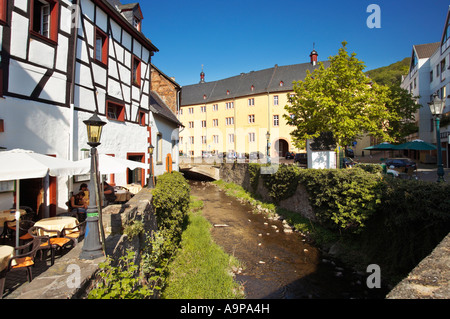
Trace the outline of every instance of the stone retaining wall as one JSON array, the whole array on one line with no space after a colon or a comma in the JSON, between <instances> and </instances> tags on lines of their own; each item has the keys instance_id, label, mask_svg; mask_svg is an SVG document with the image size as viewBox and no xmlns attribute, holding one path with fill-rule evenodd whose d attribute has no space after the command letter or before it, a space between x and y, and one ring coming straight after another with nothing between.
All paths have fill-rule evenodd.
<instances>
[{"instance_id":1,"label":"stone retaining wall","mask_svg":"<svg viewBox=\"0 0 450 319\"><path fill-rule=\"evenodd\" d=\"M228 164L226 163L221 165L220 172L220 178L226 182L231 182L241 186L248 191L257 193L261 197L263 201L269 202L273 201L268 194L268 192L263 183L263 177L259 176L258 184L256 190L253 190L250 184L250 177L248 169L248 163L238 163ZM278 203L277 206L300 214L304 217L316 222L316 217L309 202L307 190L301 185L299 185L294 195L289 198L283 200Z\"/></svg>"},{"instance_id":2,"label":"stone retaining wall","mask_svg":"<svg viewBox=\"0 0 450 319\"><path fill-rule=\"evenodd\" d=\"M91 288L95 283L95 278L98 271L98 265L106 260L106 257L101 257L94 260L82 260L79 258L84 242L82 240L77 246L72 249L62 257L57 257L53 266L43 273L33 279L32 283L25 283L8 296L7 299L74 299L86 297ZM142 221L146 231L156 230L157 225L153 207L151 203L152 199L151 191L147 189L143 189L129 201L122 205L112 205L104 208L102 215L106 235L106 248L108 256L112 256L113 260L125 255L125 251L130 248L136 251L140 251L141 247L146 244L144 236L130 240L127 236L122 234L122 230L126 225L138 220Z\"/></svg>"}]
</instances>

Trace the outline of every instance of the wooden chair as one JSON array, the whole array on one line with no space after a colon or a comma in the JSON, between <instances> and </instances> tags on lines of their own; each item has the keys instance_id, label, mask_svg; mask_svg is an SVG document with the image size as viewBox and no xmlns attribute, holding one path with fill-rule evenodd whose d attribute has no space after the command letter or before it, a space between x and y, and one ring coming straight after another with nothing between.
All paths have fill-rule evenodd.
<instances>
[{"instance_id":1,"label":"wooden chair","mask_svg":"<svg viewBox=\"0 0 450 319\"><path fill-rule=\"evenodd\" d=\"M34 266L34 262L36 253L39 247L39 241L37 238L33 238L33 240L22 246L17 247L15 251L19 251L19 255L16 255L9 260L8 265L4 270L0 272L0 299L2 299L4 291L4 287L6 276L8 272L26 269L27 273L27 278L30 283L33 279L32 275L32 271L31 267ZM28 250L28 252L24 252Z\"/></svg>"},{"instance_id":2,"label":"wooden chair","mask_svg":"<svg viewBox=\"0 0 450 319\"><path fill-rule=\"evenodd\" d=\"M20 236L19 239L22 244L29 240L33 239L32 238L28 232L28 229L33 226L35 222L31 220L20 220L19 223L19 232ZM1 236L5 238L8 237L12 239L16 238L15 237L16 229L16 220L12 220L14 221L6 221L4 224L4 231L2 235Z\"/></svg>"},{"instance_id":3,"label":"wooden chair","mask_svg":"<svg viewBox=\"0 0 450 319\"><path fill-rule=\"evenodd\" d=\"M50 250L51 254L51 265L55 264L54 263L56 250L59 250L62 255L62 249L66 247L71 241L69 238L65 238L61 237L61 232L54 230L50 230L37 226L32 226L28 231L30 235L34 238L38 238L39 242L39 247L37 250L41 252L41 261L43 255L42 251L46 251ZM55 234L51 236L47 235L40 235L45 233L50 234Z\"/></svg>"},{"instance_id":4,"label":"wooden chair","mask_svg":"<svg viewBox=\"0 0 450 319\"><path fill-rule=\"evenodd\" d=\"M77 226L70 228L64 228L61 234L62 237L70 239L72 242L74 247L76 246L79 241L79 239L83 237L85 234L87 220L85 220L77 225Z\"/></svg>"}]
</instances>

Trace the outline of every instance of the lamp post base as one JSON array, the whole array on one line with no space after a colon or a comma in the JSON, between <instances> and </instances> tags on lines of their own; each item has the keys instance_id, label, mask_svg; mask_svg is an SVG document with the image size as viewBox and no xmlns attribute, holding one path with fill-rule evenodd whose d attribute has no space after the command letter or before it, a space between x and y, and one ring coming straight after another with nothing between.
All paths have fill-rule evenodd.
<instances>
[{"instance_id":1,"label":"lamp post base","mask_svg":"<svg viewBox=\"0 0 450 319\"><path fill-rule=\"evenodd\" d=\"M85 237L83 246L82 251L79 256L80 259L85 259L90 260L98 258L104 256L104 255L100 241L99 234L98 217L87 217L87 226L89 230Z\"/></svg>"}]
</instances>

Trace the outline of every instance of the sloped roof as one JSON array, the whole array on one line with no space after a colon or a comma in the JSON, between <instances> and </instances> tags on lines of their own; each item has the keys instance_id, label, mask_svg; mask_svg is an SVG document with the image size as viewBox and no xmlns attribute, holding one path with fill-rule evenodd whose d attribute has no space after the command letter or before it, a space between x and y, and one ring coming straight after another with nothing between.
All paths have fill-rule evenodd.
<instances>
[{"instance_id":1,"label":"sloped roof","mask_svg":"<svg viewBox=\"0 0 450 319\"><path fill-rule=\"evenodd\" d=\"M217 81L200 83L192 85L183 86L181 92L181 106L193 105L253 95L266 93L290 91L293 89L293 82L296 81L304 80L308 70L312 72L319 67L318 63L315 67L310 63L304 63L295 65L281 66L275 65L274 67L257 71L253 71ZM325 68L330 65L329 61L323 61Z\"/></svg>"},{"instance_id":2,"label":"sloped roof","mask_svg":"<svg viewBox=\"0 0 450 319\"><path fill-rule=\"evenodd\" d=\"M177 119L177 117L164 102L159 96L156 92L152 91L150 93L150 111L156 115L162 117L178 126L183 126L181 122Z\"/></svg>"},{"instance_id":3,"label":"sloped roof","mask_svg":"<svg viewBox=\"0 0 450 319\"><path fill-rule=\"evenodd\" d=\"M441 42L437 42L433 43L423 44L418 45L414 45L415 50L419 59L431 57L439 47L440 43Z\"/></svg>"}]
</instances>

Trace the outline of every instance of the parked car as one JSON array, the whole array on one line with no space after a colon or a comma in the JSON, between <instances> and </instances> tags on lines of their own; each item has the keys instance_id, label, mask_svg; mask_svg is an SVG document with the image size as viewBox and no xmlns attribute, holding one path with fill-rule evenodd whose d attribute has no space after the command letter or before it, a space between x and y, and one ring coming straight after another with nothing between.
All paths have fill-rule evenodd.
<instances>
[{"instance_id":1,"label":"parked car","mask_svg":"<svg viewBox=\"0 0 450 319\"><path fill-rule=\"evenodd\" d=\"M294 164L301 165L307 165L307 153L296 153L294 157Z\"/></svg>"},{"instance_id":2,"label":"parked car","mask_svg":"<svg viewBox=\"0 0 450 319\"><path fill-rule=\"evenodd\" d=\"M290 151L286 152L285 158L288 159L293 159L295 157L295 153L293 152L288 152Z\"/></svg>"},{"instance_id":3,"label":"parked car","mask_svg":"<svg viewBox=\"0 0 450 319\"><path fill-rule=\"evenodd\" d=\"M417 166L415 162L408 158L387 158L385 162L385 163L388 169L392 166L399 171L407 173L410 172L417 170Z\"/></svg>"},{"instance_id":4,"label":"parked car","mask_svg":"<svg viewBox=\"0 0 450 319\"><path fill-rule=\"evenodd\" d=\"M260 152L252 152L249 154L249 158L250 160L261 159L264 157L264 154Z\"/></svg>"}]
</instances>

